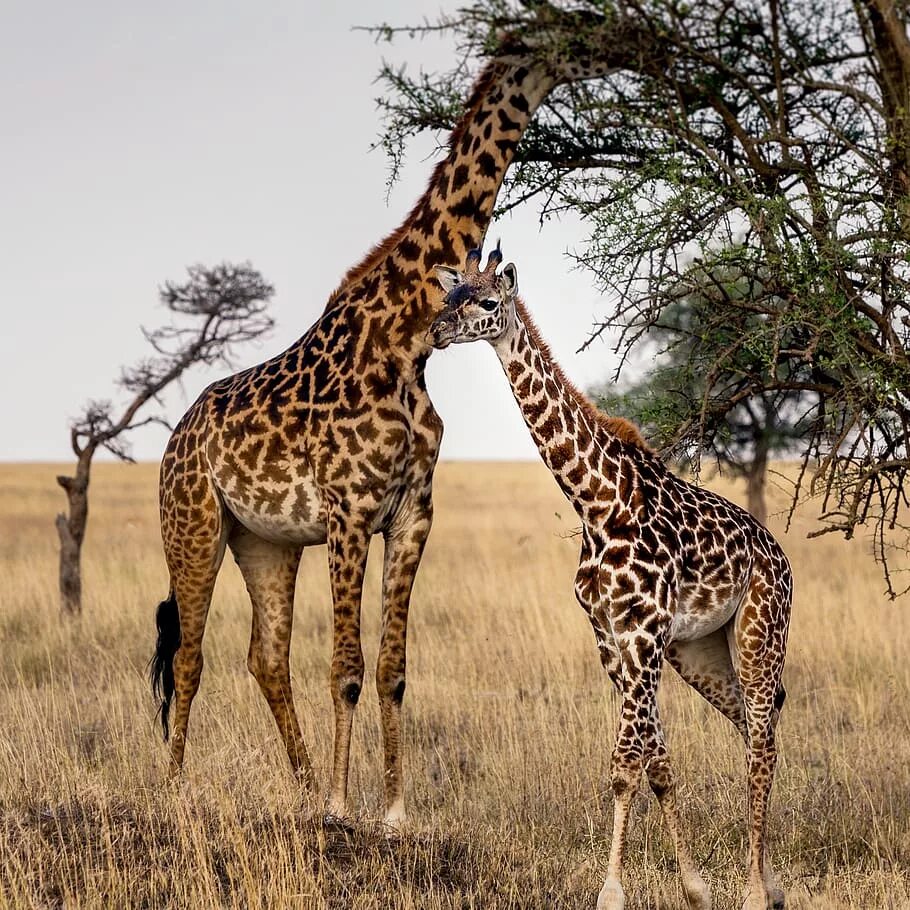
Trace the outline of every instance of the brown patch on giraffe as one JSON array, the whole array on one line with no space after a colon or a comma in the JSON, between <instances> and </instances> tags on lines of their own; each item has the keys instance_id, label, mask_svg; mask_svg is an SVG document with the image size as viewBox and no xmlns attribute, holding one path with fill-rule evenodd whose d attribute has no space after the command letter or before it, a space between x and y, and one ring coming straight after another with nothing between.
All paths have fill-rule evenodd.
<instances>
[{"instance_id":1,"label":"brown patch on giraffe","mask_svg":"<svg viewBox=\"0 0 910 910\"><path fill-rule=\"evenodd\" d=\"M540 424L542 418L549 410L552 404L542 397L539 401L531 402L526 405L526 415L532 424ZM542 434L544 439L551 439L552 431L552 427L550 424Z\"/></svg>"},{"instance_id":2,"label":"brown patch on giraffe","mask_svg":"<svg viewBox=\"0 0 910 910\"><path fill-rule=\"evenodd\" d=\"M632 554L631 545L624 543L619 544L611 542L603 551L602 560L603 564L613 569L618 569L628 564Z\"/></svg>"},{"instance_id":3,"label":"brown patch on giraffe","mask_svg":"<svg viewBox=\"0 0 910 910\"><path fill-rule=\"evenodd\" d=\"M548 451L548 461L555 470L561 470L568 460L574 457L575 451L574 445L569 441L552 446Z\"/></svg>"}]
</instances>

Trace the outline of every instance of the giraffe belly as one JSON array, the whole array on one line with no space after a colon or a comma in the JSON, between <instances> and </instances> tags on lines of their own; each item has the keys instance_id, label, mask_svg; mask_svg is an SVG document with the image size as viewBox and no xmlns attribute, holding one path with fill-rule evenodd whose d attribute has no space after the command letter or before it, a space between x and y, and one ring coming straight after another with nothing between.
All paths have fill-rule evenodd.
<instances>
[{"instance_id":1,"label":"giraffe belly","mask_svg":"<svg viewBox=\"0 0 910 910\"><path fill-rule=\"evenodd\" d=\"M326 542L326 524L320 496L313 479L306 477L290 484L278 483L256 486L255 491L249 492L242 489L220 491L224 503L239 522L251 532L266 540L297 545L318 545Z\"/></svg>"},{"instance_id":2,"label":"giraffe belly","mask_svg":"<svg viewBox=\"0 0 910 910\"><path fill-rule=\"evenodd\" d=\"M697 585L689 589L681 591L676 611L671 622L669 641L690 641L704 637L724 626L736 612L743 600L745 589L719 600L710 589Z\"/></svg>"}]
</instances>

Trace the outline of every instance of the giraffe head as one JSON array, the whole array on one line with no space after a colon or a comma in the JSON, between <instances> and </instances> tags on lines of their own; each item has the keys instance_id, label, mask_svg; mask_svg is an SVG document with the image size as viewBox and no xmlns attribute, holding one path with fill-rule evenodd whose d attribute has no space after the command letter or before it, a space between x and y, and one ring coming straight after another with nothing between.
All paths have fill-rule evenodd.
<instances>
[{"instance_id":1,"label":"giraffe head","mask_svg":"<svg viewBox=\"0 0 910 910\"><path fill-rule=\"evenodd\" d=\"M517 270L513 263L508 263L498 275L496 271L503 258L498 245L490 254L485 269L479 269L482 256L480 249L471 250L467 255L464 271L441 266L437 268L437 277L446 294L443 310L434 321L428 333L427 340L435 348L442 349L453 343L461 343L484 339L495 343L514 325L515 299L517 292Z\"/></svg>"}]
</instances>

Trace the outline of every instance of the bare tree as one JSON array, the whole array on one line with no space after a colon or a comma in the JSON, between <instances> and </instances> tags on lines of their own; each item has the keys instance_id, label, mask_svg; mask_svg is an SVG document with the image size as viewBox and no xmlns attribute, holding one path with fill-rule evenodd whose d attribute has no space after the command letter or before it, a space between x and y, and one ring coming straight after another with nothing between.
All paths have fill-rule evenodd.
<instances>
[{"instance_id":1,"label":"bare tree","mask_svg":"<svg viewBox=\"0 0 910 910\"><path fill-rule=\"evenodd\" d=\"M137 428L155 423L169 426L161 413L144 414L144 410L151 401L160 404L160 393L193 365L230 364L234 346L260 337L272 328L274 322L265 309L275 290L248 262L238 265L224 263L211 268L196 266L188 268L188 280L181 284L169 281L158 291L162 304L175 315L189 317L187 325L171 324L152 330L141 329L155 354L122 371L118 385L134 397L119 411L111 401L90 401L81 416L71 425L71 446L77 461L74 475L59 475L56 480L68 495L68 514L60 513L55 520L60 542L59 583L62 614L72 616L82 613L81 553L88 517L88 496L92 459L100 448L124 461L133 462L126 435Z\"/></svg>"}]
</instances>

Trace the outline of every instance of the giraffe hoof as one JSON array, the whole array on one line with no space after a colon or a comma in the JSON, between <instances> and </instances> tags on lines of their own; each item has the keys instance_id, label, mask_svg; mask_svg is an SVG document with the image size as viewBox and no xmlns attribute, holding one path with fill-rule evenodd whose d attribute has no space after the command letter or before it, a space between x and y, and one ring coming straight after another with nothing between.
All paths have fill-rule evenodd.
<instances>
[{"instance_id":1,"label":"giraffe hoof","mask_svg":"<svg viewBox=\"0 0 910 910\"><path fill-rule=\"evenodd\" d=\"M404 830L407 822L407 818L403 808L399 809L393 809L387 812L382 823L387 832L391 834L400 835Z\"/></svg>"},{"instance_id":2,"label":"giraffe hoof","mask_svg":"<svg viewBox=\"0 0 910 910\"><path fill-rule=\"evenodd\" d=\"M712 900L710 890L700 877L684 883L684 889L689 907L693 910L711 910L712 904Z\"/></svg>"},{"instance_id":3,"label":"giraffe hoof","mask_svg":"<svg viewBox=\"0 0 910 910\"><path fill-rule=\"evenodd\" d=\"M403 825L399 824L391 824L383 820L380 824L381 834L388 842L397 842L403 839L404 833Z\"/></svg>"},{"instance_id":4,"label":"giraffe hoof","mask_svg":"<svg viewBox=\"0 0 910 910\"><path fill-rule=\"evenodd\" d=\"M385 826L395 831L401 831L404 827L407 820L407 814L404 808L404 800L400 796L392 802L386 810L385 817L382 821Z\"/></svg>"},{"instance_id":5,"label":"giraffe hoof","mask_svg":"<svg viewBox=\"0 0 910 910\"><path fill-rule=\"evenodd\" d=\"M625 906L625 899L623 890L621 885L618 881L608 879L604 884L598 896L597 905L597 910L624 910Z\"/></svg>"}]
</instances>

